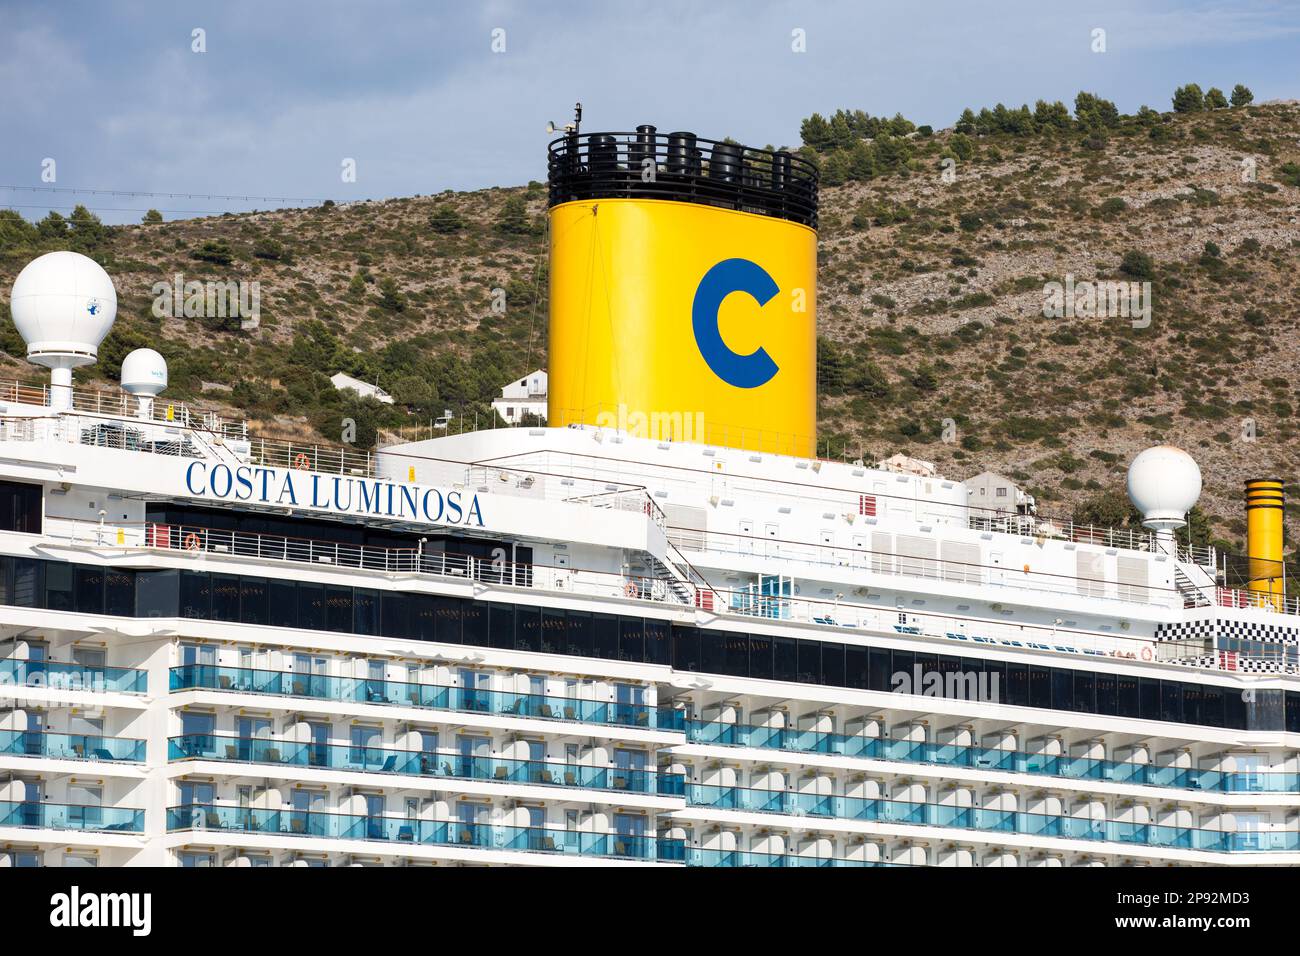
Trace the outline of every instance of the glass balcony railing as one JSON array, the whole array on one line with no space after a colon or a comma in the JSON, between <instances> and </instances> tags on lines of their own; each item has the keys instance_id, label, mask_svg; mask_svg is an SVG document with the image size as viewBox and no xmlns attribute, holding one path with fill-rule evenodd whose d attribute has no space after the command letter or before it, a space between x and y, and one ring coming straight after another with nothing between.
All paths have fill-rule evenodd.
<instances>
[{"instance_id":1,"label":"glass balcony railing","mask_svg":"<svg viewBox=\"0 0 1300 956\"><path fill-rule=\"evenodd\" d=\"M147 686L147 672L141 669L101 666L93 666L45 660L6 659L0 659L0 682L28 687L49 687L61 690L145 694Z\"/></svg>"},{"instance_id":2,"label":"glass balcony railing","mask_svg":"<svg viewBox=\"0 0 1300 956\"><path fill-rule=\"evenodd\" d=\"M828 817L914 825L946 827L1047 837L1121 843L1180 849L1232 852L1237 851L1300 851L1300 831L1236 832L1116 821L1085 819L1012 810L999 810L875 799L692 784L686 786L687 804L722 809L804 816Z\"/></svg>"},{"instance_id":3,"label":"glass balcony railing","mask_svg":"<svg viewBox=\"0 0 1300 956\"><path fill-rule=\"evenodd\" d=\"M170 690L208 689L364 703L388 704L458 711L681 731L686 721L682 711L641 704L590 701L554 696L364 678L308 674L191 663L170 669Z\"/></svg>"},{"instance_id":4,"label":"glass balcony railing","mask_svg":"<svg viewBox=\"0 0 1300 956\"><path fill-rule=\"evenodd\" d=\"M771 867L794 868L881 867L897 865L879 861L854 860L839 858L816 857L793 854L778 854L736 850L730 851L692 847L685 847L685 862L687 866L710 867Z\"/></svg>"},{"instance_id":5,"label":"glass balcony railing","mask_svg":"<svg viewBox=\"0 0 1300 956\"><path fill-rule=\"evenodd\" d=\"M107 832L143 833L144 811L137 809L37 802L0 801L0 826Z\"/></svg>"},{"instance_id":6,"label":"glass balcony railing","mask_svg":"<svg viewBox=\"0 0 1300 956\"><path fill-rule=\"evenodd\" d=\"M1062 777L1072 779L1229 793L1300 793L1300 773L1276 772L1231 772L1178 768L1090 758L1040 755L1000 749L897 740L791 729L687 720L685 728L688 742L769 749Z\"/></svg>"},{"instance_id":7,"label":"glass balcony railing","mask_svg":"<svg viewBox=\"0 0 1300 956\"><path fill-rule=\"evenodd\" d=\"M146 751L145 740L48 732L0 730L0 756L34 756L51 758L142 763L145 759Z\"/></svg>"},{"instance_id":8,"label":"glass balcony railing","mask_svg":"<svg viewBox=\"0 0 1300 956\"><path fill-rule=\"evenodd\" d=\"M186 805L167 809L167 830L220 831L287 834L321 838L366 840L415 845L440 845L516 851L526 851L671 862L682 862L684 855L684 842L632 834L580 832L549 828L507 826L494 824L419 820L401 817L356 815L304 810L269 810L213 805Z\"/></svg>"},{"instance_id":9,"label":"glass balcony railing","mask_svg":"<svg viewBox=\"0 0 1300 956\"><path fill-rule=\"evenodd\" d=\"M233 761L338 770L480 780L508 783L548 785L674 796L684 795L684 775L639 769L574 765L545 761L469 755L440 751L404 751L376 747L291 741L206 734L192 734L169 738L168 760L196 759Z\"/></svg>"}]
</instances>

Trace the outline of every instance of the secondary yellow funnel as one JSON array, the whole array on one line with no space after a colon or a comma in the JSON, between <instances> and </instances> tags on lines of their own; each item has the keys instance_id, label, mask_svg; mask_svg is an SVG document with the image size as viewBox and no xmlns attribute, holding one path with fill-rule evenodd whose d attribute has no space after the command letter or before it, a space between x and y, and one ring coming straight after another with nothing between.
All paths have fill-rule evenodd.
<instances>
[{"instance_id":1,"label":"secondary yellow funnel","mask_svg":"<svg viewBox=\"0 0 1300 956\"><path fill-rule=\"evenodd\" d=\"M1246 482L1248 586L1250 590L1271 595L1283 595L1285 586L1283 574L1283 529L1284 501L1283 484L1280 480L1260 479ZM1280 598L1276 601L1270 598L1269 603L1280 604Z\"/></svg>"}]
</instances>

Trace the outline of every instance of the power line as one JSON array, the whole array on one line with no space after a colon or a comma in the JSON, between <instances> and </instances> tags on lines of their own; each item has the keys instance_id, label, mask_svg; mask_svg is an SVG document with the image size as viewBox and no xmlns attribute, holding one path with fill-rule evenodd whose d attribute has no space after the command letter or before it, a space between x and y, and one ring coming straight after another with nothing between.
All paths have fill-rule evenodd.
<instances>
[{"instance_id":1,"label":"power line","mask_svg":"<svg viewBox=\"0 0 1300 956\"><path fill-rule=\"evenodd\" d=\"M310 203L319 204L326 201L322 198L208 194L199 192L154 192L138 190L119 190L71 187L17 185L0 185L0 189L35 192L45 192L104 195L130 197L181 198L221 201Z\"/></svg>"},{"instance_id":2,"label":"power line","mask_svg":"<svg viewBox=\"0 0 1300 956\"><path fill-rule=\"evenodd\" d=\"M143 213L151 210L174 215L217 215L236 212L229 209L164 209L125 207L114 207L79 204L74 205L64 204L4 204L1 208L16 209L32 209L53 210L58 209L71 210L80 206L92 212L132 212ZM255 212L272 212L277 210L251 210ZM303 207L282 207L297 209Z\"/></svg>"}]
</instances>

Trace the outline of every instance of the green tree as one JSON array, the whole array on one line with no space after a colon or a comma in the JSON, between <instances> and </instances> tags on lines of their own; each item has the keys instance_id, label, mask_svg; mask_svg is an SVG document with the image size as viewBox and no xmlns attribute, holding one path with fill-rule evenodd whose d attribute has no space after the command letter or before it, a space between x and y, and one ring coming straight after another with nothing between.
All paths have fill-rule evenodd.
<instances>
[{"instance_id":1,"label":"green tree","mask_svg":"<svg viewBox=\"0 0 1300 956\"><path fill-rule=\"evenodd\" d=\"M233 253L228 243L224 240L205 240L200 247L191 253L191 258L223 266L229 266L233 261Z\"/></svg>"},{"instance_id":2,"label":"green tree","mask_svg":"<svg viewBox=\"0 0 1300 956\"><path fill-rule=\"evenodd\" d=\"M1153 259L1149 254L1136 250L1128 250L1123 255L1119 268L1121 273L1137 280L1152 280L1155 275L1155 267Z\"/></svg>"},{"instance_id":3,"label":"green tree","mask_svg":"<svg viewBox=\"0 0 1300 956\"><path fill-rule=\"evenodd\" d=\"M532 226L529 220L525 201L521 195L511 195L505 202L499 211L495 225L497 230L504 233L514 235L524 235L532 231Z\"/></svg>"},{"instance_id":4,"label":"green tree","mask_svg":"<svg viewBox=\"0 0 1300 956\"><path fill-rule=\"evenodd\" d=\"M1091 93L1081 91L1075 97L1075 117L1081 126L1089 130L1097 130L1117 126L1120 118L1118 110L1114 103Z\"/></svg>"},{"instance_id":5,"label":"green tree","mask_svg":"<svg viewBox=\"0 0 1300 956\"><path fill-rule=\"evenodd\" d=\"M822 115L815 113L802 121L800 130L802 143L820 152L830 149L832 143L830 125Z\"/></svg>"},{"instance_id":6,"label":"green tree","mask_svg":"<svg viewBox=\"0 0 1300 956\"><path fill-rule=\"evenodd\" d=\"M386 277L379 283L380 295L379 304L381 308L395 313L404 311L407 304L406 298L401 292L396 280L391 277Z\"/></svg>"},{"instance_id":7,"label":"green tree","mask_svg":"<svg viewBox=\"0 0 1300 956\"><path fill-rule=\"evenodd\" d=\"M447 203L441 203L436 208L429 220L430 229L434 232L440 234L450 234L461 230L464 226L464 221L455 208Z\"/></svg>"},{"instance_id":8,"label":"green tree","mask_svg":"<svg viewBox=\"0 0 1300 956\"><path fill-rule=\"evenodd\" d=\"M1242 84L1236 84L1231 93L1231 106L1238 107L1248 105L1253 101L1253 94L1251 90Z\"/></svg>"},{"instance_id":9,"label":"green tree","mask_svg":"<svg viewBox=\"0 0 1300 956\"><path fill-rule=\"evenodd\" d=\"M974 134L976 131L976 117L973 111L969 107L964 109L954 128L955 132L961 134Z\"/></svg>"},{"instance_id":10,"label":"green tree","mask_svg":"<svg viewBox=\"0 0 1300 956\"><path fill-rule=\"evenodd\" d=\"M1073 509L1072 519L1076 525L1116 528L1124 526L1129 519L1132 510L1125 495L1121 494L1098 494L1082 502Z\"/></svg>"},{"instance_id":11,"label":"green tree","mask_svg":"<svg viewBox=\"0 0 1300 956\"><path fill-rule=\"evenodd\" d=\"M1227 99L1222 91L1216 87L1211 87L1206 93L1204 99L1204 107L1211 110L1216 109L1227 108L1229 104Z\"/></svg>"},{"instance_id":12,"label":"green tree","mask_svg":"<svg viewBox=\"0 0 1300 956\"><path fill-rule=\"evenodd\" d=\"M1191 83L1176 89L1172 99L1173 111L1180 113L1188 113L1202 111L1205 107L1204 96L1198 84Z\"/></svg>"},{"instance_id":13,"label":"green tree","mask_svg":"<svg viewBox=\"0 0 1300 956\"><path fill-rule=\"evenodd\" d=\"M149 224L156 224L161 223L164 221L161 213L155 209L149 209L142 218L142 223Z\"/></svg>"}]
</instances>

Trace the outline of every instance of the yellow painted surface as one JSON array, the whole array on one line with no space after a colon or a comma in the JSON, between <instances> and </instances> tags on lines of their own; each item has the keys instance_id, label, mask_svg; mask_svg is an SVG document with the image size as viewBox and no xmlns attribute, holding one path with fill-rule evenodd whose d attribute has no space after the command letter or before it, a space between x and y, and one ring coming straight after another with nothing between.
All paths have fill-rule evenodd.
<instances>
[{"instance_id":1,"label":"yellow painted surface","mask_svg":"<svg viewBox=\"0 0 1300 956\"><path fill-rule=\"evenodd\" d=\"M1283 545L1283 487L1281 481L1258 480L1247 482L1247 550L1250 580L1248 586L1251 590L1280 595L1284 594L1284 582L1282 574Z\"/></svg>"},{"instance_id":2,"label":"yellow painted surface","mask_svg":"<svg viewBox=\"0 0 1300 956\"><path fill-rule=\"evenodd\" d=\"M771 217L675 201L610 199L562 204L551 209L548 425L579 423L614 427L642 437L700 442L804 456L814 454L816 427L816 232L806 227ZM748 357L762 348L776 368L761 384L738 385L716 372L722 363L708 360L697 339L693 310L701 281L721 262L746 259L769 277L776 290L762 307L748 291L731 291L716 310L717 331L726 350L749 370L764 364Z\"/></svg>"}]
</instances>

